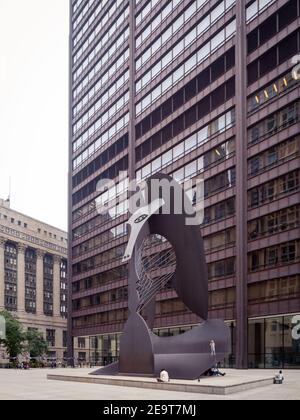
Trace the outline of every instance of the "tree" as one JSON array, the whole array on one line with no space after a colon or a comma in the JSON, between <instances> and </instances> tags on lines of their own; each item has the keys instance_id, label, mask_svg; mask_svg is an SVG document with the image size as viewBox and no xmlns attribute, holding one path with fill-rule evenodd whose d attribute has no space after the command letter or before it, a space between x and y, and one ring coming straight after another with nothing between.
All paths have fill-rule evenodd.
<instances>
[{"instance_id":1,"label":"tree","mask_svg":"<svg viewBox=\"0 0 300 420\"><path fill-rule=\"evenodd\" d=\"M15 358L22 353L23 349L24 334L22 325L18 319L7 311L2 311L0 314L5 319L6 325L6 339L0 339L0 344L4 345L8 354L11 358Z\"/></svg>"},{"instance_id":2,"label":"tree","mask_svg":"<svg viewBox=\"0 0 300 420\"><path fill-rule=\"evenodd\" d=\"M26 351L29 353L31 358L37 358L42 356L48 352L48 345L41 332L39 332L36 330L28 330L26 334L25 333L25 338L27 341Z\"/></svg>"}]
</instances>

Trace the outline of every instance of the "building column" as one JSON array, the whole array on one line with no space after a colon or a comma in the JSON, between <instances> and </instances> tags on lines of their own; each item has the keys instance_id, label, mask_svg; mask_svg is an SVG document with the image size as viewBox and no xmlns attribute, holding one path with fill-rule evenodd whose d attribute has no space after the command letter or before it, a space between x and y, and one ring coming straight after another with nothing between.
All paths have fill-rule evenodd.
<instances>
[{"instance_id":1,"label":"building column","mask_svg":"<svg viewBox=\"0 0 300 420\"><path fill-rule=\"evenodd\" d=\"M136 135L135 124L135 70L135 6L135 2L130 0L130 9L129 13L130 19L129 27L130 32L129 39L130 44L129 51L130 49L129 57L130 55L129 74L129 96L130 94L129 103L129 111L130 115L129 122L129 166L128 170L129 174L129 180L135 180L136 176L135 169L136 164L135 159L136 154L135 151L135 139Z\"/></svg>"},{"instance_id":2,"label":"building column","mask_svg":"<svg viewBox=\"0 0 300 420\"><path fill-rule=\"evenodd\" d=\"M5 245L5 240L2 238L0 238L0 310L6 309L5 308L5 261L4 255Z\"/></svg>"},{"instance_id":3,"label":"building column","mask_svg":"<svg viewBox=\"0 0 300 420\"><path fill-rule=\"evenodd\" d=\"M18 244L17 269L17 311L20 312L25 312L25 252L26 248L27 247L22 244Z\"/></svg>"},{"instance_id":4,"label":"building column","mask_svg":"<svg viewBox=\"0 0 300 420\"><path fill-rule=\"evenodd\" d=\"M44 313L44 309L43 305L44 301L44 294L43 285L44 279L43 262L44 254L41 250L37 250L36 271L36 311L37 315L43 315Z\"/></svg>"},{"instance_id":5,"label":"building column","mask_svg":"<svg viewBox=\"0 0 300 420\"><path fill-rule=\"evenodd\" d=\"M61 316L60 311L60 270L61 259L59 256L55 255L53 261L53 316L55 317L59 317Z\"/></svg>"},{"instance_id":6,"label":"building column","mask_svg":"<svg viewBox=\"0 0 300 420\"><path fill-rule=\"evenodd\" d=\"M236 368L241 369L248 369L248 330L247 307L248 301L247 268L247 243L248 239L247 232L247 131L247 60L246 27L246 0L240 0L236 5L237 30L236 39L236 145L236 248Z\"/></svg>"}]
</instances>

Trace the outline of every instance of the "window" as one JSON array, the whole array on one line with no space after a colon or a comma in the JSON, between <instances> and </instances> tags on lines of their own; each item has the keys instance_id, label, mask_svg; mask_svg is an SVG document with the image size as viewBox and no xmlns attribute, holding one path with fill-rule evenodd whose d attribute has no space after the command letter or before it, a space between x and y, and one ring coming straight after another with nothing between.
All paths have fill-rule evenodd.
<instances>
[{"instance_id":1,"label":"window","mask_svg":"<svg viewBox=\"0 0 300 420\"><path fill-rule=\"evenodd\" d=\"M297 136L279 144L252 158L248 162L248 172L251 177L271 167L293 158L299 154L299 137Z\"/></svg>"},{"instance_id":2,"label":"window","mask_svg":"<svg viewBox=\"0 0 300 420\"><path fill-rule=\"evenodd\" d=\"M298 39L299 33L295 32L294 33L284 40L280 42L279 47L279 62L280 64L284 62L289 58L291 57L299 51L298 43Z\"/></svg>"},{"instance_id":3,"label":"window","mask_svg":"<svg viewBox=\"0 0 300 420\"><path fill-rule=\"evenodd\" d=\"M299 259L299 241L293 241L276 246L255 251L249 254L249 268L250 272L264 269L275 266L280 266L285 264L296 263Z\"/></svg>"},{"instance_id":4,"label":"window","mask_svg":"<svg viewBox=\"0 0 300 420\"><path fill-rule=\"evenodd\" d=\"M263 120L256 125L252 127L248 130L248 139L249 143L256 143L263 139L271 136L276 132L285 128L295 123L299 119L298 112L298 104L297 102L283 109Z\"/></svg>"},{"instance_id":5,"label":"window","mask_svg":"<svg viewBox=\"0 0 300 420\"><path fill-rule=\"evenodd\" d=\"M260 77L271 71L272 69L276 67L277 63L277 47L274 47L271 49L260 58Z\"/></svg>"},{"instance_id":6,"label":"window","mask_svg":"<svg viewBox=\"0 0 300 420\"><path fill-rule=\"evenodd\" d=\"M49 346L51 347L55 347L55 330L51 329L47 329L46 332L46 341L47 341Z\"/></svg>"},{"instance_id":7,"label":"window","mask_svg":"<svg viewBox=\"0 0 300 420\"><path fill-rule=\"evenodd\" d=\"M297 10L297 0L290 0L285 6L280 9L278 13L279 23L279 30L281 30L294 20L295 20L298 15L299 17L299 14Z\"/></svg>"},{"instance_id":8,"label":"window","mask_svg":"<svg viewBox=\"0 0 300 420\"><path fill-rule=\"evenodd\" d=\"M86 339L81 337L79 337L78 340L78 348L83 349L87 348L86 347Z\"/></svg>"},{"instance_id":9,"label":"window","mask_svg":"<svg viewBox=\"0 0 300 420\"><path fill-rule=\"evenodd\" d=\"M298 38L299 34L299 30L291 34L283 40L276 46L271 49L266 53L253 62L248 66L248 85L250 85L260 77L264 75L269 72L275 68L280 64L286 61L291 57L299 52Z\"/></svg>"},{"instance_id":10,"label":"window","mask_svg":"<svg viewBox=\"0 0 300 420\"><path fill-rule=\"evenodd\" d=\"M285 175L281 177L253 189L248 192L249 207L253 208L264 203L268 201L272 201L283 195L296 191L299 187L299 175L297 171Z\"/></svg>"},{"instance_id":11,"label":"window","mask_svg":"<svg viewBox=\"0 0 300 420\"><path fill-rule=\"evenodd\" d=\"M67 331L63 331L63 347L65 347L66 349L67 345Z\"/></svg>"},{"instance_id":12,"label":"window","mask_svg":"<svg viewBox=\"0 0 300 420\"><path fill-rule=\"evenodd\" d=\"M163 94L191 71L194 67L202 62L207 55L215 49L219 48L222 43L233 35L236 29L236 21L234 20L224 29L223 29L213 38L198 51L195 55L191 57L174 72L170 75L158 86L149 93L148 93L147 97L137 104L136 109L136 113L137 115L141 114L143 110L158 99L159 96ZM157 73L154 74L154 68L150 69L151 74L150 78L144 75L140 82L136 83L141 90L145 84L142 79L146 77L146 82L154 79L162 68L168 64L166 63L171 63L174 58L174 51L172 50L162 59L157 69ZM160 95L154 95L154 91L159 87L162 89Z\"/></svg>"}]
</instances>

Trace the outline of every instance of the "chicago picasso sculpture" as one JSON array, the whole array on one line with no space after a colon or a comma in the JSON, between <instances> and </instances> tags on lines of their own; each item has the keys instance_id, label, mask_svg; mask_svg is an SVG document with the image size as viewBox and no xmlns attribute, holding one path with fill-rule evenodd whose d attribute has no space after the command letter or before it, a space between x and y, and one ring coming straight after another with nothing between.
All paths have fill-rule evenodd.
<instances>
[{"instance_id":1,"label":"chicago picasso sculpture","mask_svg":"<svg viewBox=\"0 0 300 420\"><path fill-rule=\"evenodd\" d=\"M129 220L130 236L124 259L129 265L129 316L121 338L119 362L101 369L94 374L157 375L163 369L167 369L171 378L184 379L196 379L218 362L224 360L229 351L230 332L222 320L208 320L208 278L203 243L199 226L189 225L185 221L195 213L192 204L180 185L167 175L157 174L147 180L148 194L151 199L150 204L138 210ZM178 297L190 311L197 315L202 321L198 326L178 336L160 337L154 334L153 330L155 318L156 295L168 285L171 285L177 293ZM151 187L153 180L172 185L166 198L167 189ZM182 197L182 211L178 212L178 197ZM214 342L214 353L211 352L211 342ZM158 249L153 253L154 248Z\"/></svg>"}]
</instances>

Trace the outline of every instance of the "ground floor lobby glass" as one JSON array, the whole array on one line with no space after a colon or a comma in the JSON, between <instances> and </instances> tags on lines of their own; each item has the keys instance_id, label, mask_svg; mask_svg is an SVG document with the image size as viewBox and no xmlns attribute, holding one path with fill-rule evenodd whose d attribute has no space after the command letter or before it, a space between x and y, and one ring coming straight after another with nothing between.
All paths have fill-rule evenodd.
<instances>
[{"instance_id":1,"label":"ground floor lobby glass","mask_svg":"<svg viewBox=\"0 0 300 420\"><path fill-rule=\"evenodd\" d=\"M249 368L282 368L286 369L291 368L300 369L300 316L290 316L282 316L267 318L249 320L248 336L249 362Z\"/></svg>"},{"instance_id":2,"label":"ground floor lobby glass","mask_svg":"<svg viewBox=\"0 0 300 420\"><path fill-rule=\"evenodd\" d=\"M254 319L249 319L248 324L248 352L249 368L295 369L300 369L300 314L297 315L279 316ZM90 363L95 366L101 366L109 364L118 360L121 333L105 335L90 337ZM224 367L235 368L235 360L236 325L235 321L226 321L231 333L231 352L222 365ZM160 337L177 335L184 333L195 326L179 326L154 330Z\"/></svg>"}]
</instances>

